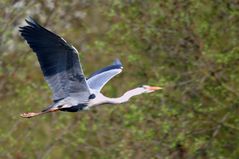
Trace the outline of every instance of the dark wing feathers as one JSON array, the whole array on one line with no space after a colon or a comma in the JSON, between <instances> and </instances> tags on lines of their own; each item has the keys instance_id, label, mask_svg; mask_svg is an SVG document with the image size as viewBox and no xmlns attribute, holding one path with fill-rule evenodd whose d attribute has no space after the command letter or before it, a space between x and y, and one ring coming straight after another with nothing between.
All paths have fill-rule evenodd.
<instances>
[{"instance_id":1,"label":"dark wing feathers","mask_svg":"<svg viewBox=\"0 0 239 159\"><path fill-rule=\"evenodd\" d=\"M90 88L96 91L100 92L104 85L111 79L122 71L122 65L119 59L116 59L113 63L113 64L99 70L94 73L87 79L87 83Z\"/></svg>"},{"instance_id":2,"label":"dark wing feathers","mask_svg":"<svg viewBox=\"0 0 239 159\"><path fill-rule=\"evenodd\" d=\"M49 31L35 22L32 18L26 20L27 26L20 27L19 31L20 31L22 36L27 42L32 49L36 54L40 64L41 68L46 80L51 88L53 92L53 99L56 100L70 96L79 96L82 101L87 101L90 94L79 60L77 50L73 47L66 43L66 41L57 35Z\"/></svg>"},{"instance_id":3,"label":"dark wing feathers","mask_svg":"<svg viewBox=\"0 0 239 159\"><path fill-rule=\"evenodd\" d=\"M104 72L107 71L114 69L119 69L123 68L122 64L119 59L116 59L112 64L97 71L90 75L87 79L87 80L93 77L93 76L97 76L96 75Z\"/></svg>"}]
</instances>

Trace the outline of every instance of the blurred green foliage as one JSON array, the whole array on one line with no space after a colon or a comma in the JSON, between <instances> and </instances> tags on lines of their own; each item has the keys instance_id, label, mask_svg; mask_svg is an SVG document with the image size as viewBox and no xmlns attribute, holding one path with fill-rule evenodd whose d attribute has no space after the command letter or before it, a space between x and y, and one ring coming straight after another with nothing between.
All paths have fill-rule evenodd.
<instances>
[{"instance_id":1,"label":"blurred green foliage","mask_svg":"<svg viewBox=\"0 0 239 159\"><path fill-rule=\"evenodd\" d=\"M0 113L0 158L10 158L23 159L27 158L50 159L60 158L69 159L76 158L93 159L119 158L148 159L236 159L239 155L239 120L238 116L239 99L239 70L237 65L239 61L239 3L235 0L220 0L202 1L192 0L187 1L179 0L172 0L164 1L156 0L144 1L140 0L90 1L81 0L63 1L49 0L45 1L15 0L5 0L0 2ZM24 20L27 16L31 16L44 26L62 36L79 50L82 64L87 75L96 70L109 64L117 57L123 61L124 71L110 82L102 91L108 96L119 96L129 89L145 84L163 86L164 90L160 92L138 96L134 98L128 103L117 106L103 106L79 113L54 113L28 120L20 118L19 114L26 111L40 110L51 103L51 93L43 78L36 57L18 33L18 27L25 24Z\"/></svg>"}]
</instances>

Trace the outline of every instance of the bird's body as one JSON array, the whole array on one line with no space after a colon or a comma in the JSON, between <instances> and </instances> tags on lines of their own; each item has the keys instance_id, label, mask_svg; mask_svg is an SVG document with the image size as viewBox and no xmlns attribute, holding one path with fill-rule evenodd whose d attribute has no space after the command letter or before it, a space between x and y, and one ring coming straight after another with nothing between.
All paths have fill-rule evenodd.
<instances>
[{"instance_id":1,"label":"bird's body","mask_svg":"<svg viewBox=\"0 0 239 159\"><path fill-rule=\"evenodd\" d=\"M26 117L28 118L39 115L60 110L61 111L75 112L87 109L97 105L108 104L118 104L126 102L132 97L144 93L149 93L162 88L160 87L143 86L130 90L120 97L116 98L112 98L106 97L100 92L103 87L108 81L121 72L123 68L121 62L117 59L110 65L104 68L97 71L90 76L86 79L82 70L78 56L78 51L72 46L67 43L64 39L53 33L36 23L33 19L30 18L26 20L28 25L19 28L22 36L27 42L32 49L36 54L46 81L52 90L53 94L53 104L52 104L42 111L37 113L32 112L26 113L21 114L22 117Z\"/></svg>"}]
</instances>

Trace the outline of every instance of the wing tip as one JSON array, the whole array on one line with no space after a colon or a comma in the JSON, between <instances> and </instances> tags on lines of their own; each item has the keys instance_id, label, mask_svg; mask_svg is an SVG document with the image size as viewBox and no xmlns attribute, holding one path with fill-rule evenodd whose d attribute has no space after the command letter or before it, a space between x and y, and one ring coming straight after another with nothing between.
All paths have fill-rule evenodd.
<instances>
[{"instance_id":1,"label":"wing tip","mask_svg":"<svg viewBox=\"0 0 239 159\"><path fill-rule=\"evenodd\" d=\"M119 66L119 68L123 69L123 66L119 58L116 58L113 63L113 65L115 65Z\"/></svg>"},{"instance_id":2,"label":"wing tip","mask_svg":"<svg viewBox=\"0 0 239 159\"><path fill-rule=\"evenodd\" d=\"M90 75L87 79L89 79L94 76L98 74L103 73L103 72L115 69L121 70L119 71L121 72L123 68L122 64L118 58L116 59L115 59L113 63L110 65L97 71Z\"/></svg>"},{"instance_id":3,"label":"wing tip","mask_svg":"<svg viewBox=\"0 0 239 159\"><path fill-rule=\"evenodd\" d=\"M30 26L30 27L35 28L40 28L41 27L31 16L27 16L29 17L25 18L25 20L27 24L28 25L20 26L19 27L19 31L21 32L25 30L26 28Z\"/></svg>"}]
</instances>

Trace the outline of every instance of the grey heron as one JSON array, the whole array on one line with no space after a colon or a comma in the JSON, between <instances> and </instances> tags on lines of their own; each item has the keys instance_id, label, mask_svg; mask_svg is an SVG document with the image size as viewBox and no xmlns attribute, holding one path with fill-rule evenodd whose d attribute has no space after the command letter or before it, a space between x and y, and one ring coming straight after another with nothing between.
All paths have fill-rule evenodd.
<instances>
[{"instance_id":1,"label":"grey heron","mask_svg":"<svg viewBox=\"0 0 239 159\"><path fill-rule=\"evenodd\" d=\"M22 113L21 116L27 118L51 112L60 111L76 112L78 111L85 110L97 105L108 104L118 104L126 102L132 97L144 93L149 93L158 90L163 89L160 87L156 87L144 85L128 91L120 97L116 98L111 98L104 96L101 92L101 90L106 83L115 76L121 72L123 68L121 63L119 59L117 59L110 65L104 68L97 71L87 78L85 78L80 62L78 55L78 51L71 45L67 43L64 39L54 33L39 25L36 21L31 18L27 18L26 21L27 25L18 28L21 35L26 41L30 47L36 54L42 71L46 81L51 89L53 94L53 103L43 110L39 112L32 112Z\"/></svg>"}]
</instances>

